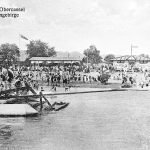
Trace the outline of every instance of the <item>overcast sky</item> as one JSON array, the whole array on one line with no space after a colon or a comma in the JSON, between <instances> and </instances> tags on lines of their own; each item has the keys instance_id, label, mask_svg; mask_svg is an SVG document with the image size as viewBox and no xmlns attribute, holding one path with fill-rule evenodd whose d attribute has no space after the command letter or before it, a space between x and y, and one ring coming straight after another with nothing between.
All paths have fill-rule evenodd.
<instances>
[{"instance_id":1,"label":"overcast sky","mask_svg":"<svg viewBox=\"0 0 150 150\"><path fill-rule=\"evenodd\" d=\"M20 13L19 19L9 18L4 19L0 18L0 44L6 42L15 43L19 45L19 34L23 35L30 39L37 40L39 39L45 42L48 42L50 46L55 46L57 51L70 51L68 52L77 51L83 53L83 50L87 48L93 43L101 52L101 54L105 54L112 53L117 55L130 54L130 48L131 44L139 46L133 49L133 54L139 54L143 53L150 54L150 0L0 0L0 7L25 7L26 9L25 13ZM26 49L25 44L27 43L23 38L20 42L20 49Z\"/></svg>"}]
</instances>

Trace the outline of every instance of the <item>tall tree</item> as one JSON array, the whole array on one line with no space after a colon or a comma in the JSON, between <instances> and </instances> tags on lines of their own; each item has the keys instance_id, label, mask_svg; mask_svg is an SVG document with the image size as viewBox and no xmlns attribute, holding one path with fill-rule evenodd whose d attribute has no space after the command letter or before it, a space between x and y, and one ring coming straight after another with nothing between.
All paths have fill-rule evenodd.
<instances>
[{"instance_id":1,"label":"tall tree","mask_svg":"<svg viewBox=\"0 0 150 150\"><path fill-rule=\"evenodd\" d=\"M48 57L55 56L56 54L55 47L52 47L48 49Z\"/></svg>"},{"instance_id":2,"label":"tall tree","mask_svg":"<svg viewBox=\"0 0 150 150\"><path fill-rule=\"evenodd\" d=\"M3 63L6 65L11 65L17 61L19 56L20 56L20 52L18 46L16 44L12 44L6 43L5 44L1 44L0 48L0 52L2 56Z\"/></svg>"},{"instance_id":3,"label":"tall tree","mask_svg":"<svg viewBox=\"0 0 150 150\"><path fill-rule=\"evenodd\" d=\"M34 57L48 57L55 56L56 54L55 48L53 47L50 48L47 43L45 43L39 40L35 41L30 41L29 45L28 43L27 46L27 50L26 52L29 56L29 58Z\"/></svg>"},{"instance_id":4,"label":"tall tree","mask_svg":"<svg viewBox=\"0 0 150 150\"><path fill-rule=\"evenodd\" d=\"M85 57L83 58L83 62L85 62L88 63L86 62L93 64L97 64L101 62L102 57L100 55L100 51L98 50L97 49L94 45L91 45L89 48L84 50L84 53Z\"/></svg>"}]
</instances>

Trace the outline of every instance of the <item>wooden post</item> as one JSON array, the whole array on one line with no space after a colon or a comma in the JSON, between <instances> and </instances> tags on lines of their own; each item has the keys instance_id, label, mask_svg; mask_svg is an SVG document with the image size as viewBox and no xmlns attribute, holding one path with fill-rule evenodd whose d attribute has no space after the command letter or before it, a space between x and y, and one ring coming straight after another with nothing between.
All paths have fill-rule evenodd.
<instances>
[{"instance_id":1,"label":"wooden post","mask_svg":"<svg viewBox=\"0 0 150 150\"><path fill-rule=\"evenodd\" d=\"M53 109L52 105L50 103L42 93L43 92L39 92L41 93L41 95L50 107L50 109Z\"/></svg>"},{"instance_id":2,"label":"wooden post","mask_svg":"<svg viewBox=\"0 0 150 150\"><path fill-rule=\"evenodd\" d=\"M26 82L24 82L27 89L31 91L34 95L38 95L37 94L31 86Z\"/></svg>"},{"instance_id":3,"label":"wooden post","mask_svg":"<svg viewBox=\"0 0 150 150\"><path fill-rule=\"evenodd\" d=\"M16 90L16 99L18 100L19 91L17 87Z\"/></svg>"},{"instance_id":4,"label":"wooden post","mask_svg":"<svg viewBox=\"0 0 150 150\"><path fill-rule=\"evenodd\" d=\"M41 112L43 107L42 98L42 92L38 93L40 94L40 107L41 105L40 110Z\"/></svg>"}]
</instances>

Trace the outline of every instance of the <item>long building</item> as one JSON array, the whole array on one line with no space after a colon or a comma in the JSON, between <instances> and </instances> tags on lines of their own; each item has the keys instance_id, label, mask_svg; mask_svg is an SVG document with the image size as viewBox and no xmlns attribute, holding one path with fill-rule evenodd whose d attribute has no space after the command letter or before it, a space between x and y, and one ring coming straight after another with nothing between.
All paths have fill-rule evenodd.
<instances>
[{"instance_id":1,"label":"long building","mask_svg":"<svg viewBox=\"0 0 150 150\"><path fill-rule=\"evenodd\" d=\"M45 63L50 64L54 63L52 64L62 64L71 63L69 64L76 63L80 63L82 59L83 58L77 57L79 58L73 57L32 57L31 59L30 57L31 64L40 64Z\"/></svg>"}]
</instances>

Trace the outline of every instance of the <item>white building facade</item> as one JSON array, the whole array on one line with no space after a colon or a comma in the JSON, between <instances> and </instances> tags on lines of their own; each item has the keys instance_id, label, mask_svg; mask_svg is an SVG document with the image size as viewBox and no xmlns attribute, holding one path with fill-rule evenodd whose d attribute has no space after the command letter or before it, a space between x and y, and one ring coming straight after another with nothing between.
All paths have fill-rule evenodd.
<instances>
[{"instance_id":1,"label":"white building facade","mask_svg":"<svg viewBox=\"0 0 150 150\"><path fill-rule=\"evenodd\" d=\"M134 68L145 69L150 70L150 58L145 57L141 56L131 55L133 56L129 55L124 55L126 56L117 57L114 59L112 59L113 65L115 69L120 70L128 70Z\"/></svg>"}]
</instances>

